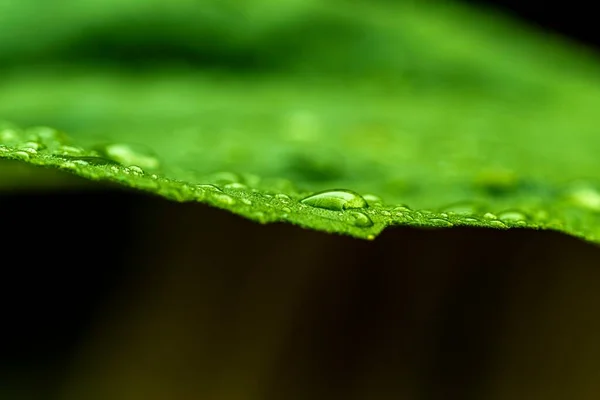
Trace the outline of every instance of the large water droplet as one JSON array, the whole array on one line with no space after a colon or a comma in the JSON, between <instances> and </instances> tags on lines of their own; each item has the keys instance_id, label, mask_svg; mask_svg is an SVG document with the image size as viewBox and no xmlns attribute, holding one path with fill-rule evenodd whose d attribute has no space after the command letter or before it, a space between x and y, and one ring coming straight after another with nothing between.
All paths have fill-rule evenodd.
<instances>
[{"instance_id":1,"label":"large water droplet","mask_svg":"<svg viewBox=\"0 0 600 400\"><path fill-rule=\"evenodd\" d=\"M160 168L160 162L154 152L147 146L139 144L117 143L112 143L97 148L97 151L103 156L119 163L125 166L135 165L143 169L155 170Z\"/></svg>"},{"instance_id":2,"label":"large water droplet","mask_svg":"<svg viewBox=\"0 0 600 400\"><path fill-rule=\"evenodd\" d=\"M313 207L336 211L340 211L348 209L356 209L367 208L368 205L364 198L357 193L349 190L341 189L337 189L335 190L329 190L320 192L309 196L301 200L302 203Z\"/></svg>"},{"instance_id":3,"label":"large water droplet","mask_svg":"<svg viewBox=\"0 0 600 400\"><path fill-rule=\"evenodd\" d=\"M232 197L225 194L214 194L212 197L218 202L224 205L233 205L235 204L235 200Z\"/></svg>"},{"instance_id":4,"label":"large water droplet","mask_svg":"<svg viewBox=\"0 0 600 400\"><path fill-rule=\"evenodd\" d=\"M364 213L356 211L351 211L350 215L353 220L353 224L358 227L365 228L373 226L373 222L369 216Z\"/></svg>"}]
</instances>

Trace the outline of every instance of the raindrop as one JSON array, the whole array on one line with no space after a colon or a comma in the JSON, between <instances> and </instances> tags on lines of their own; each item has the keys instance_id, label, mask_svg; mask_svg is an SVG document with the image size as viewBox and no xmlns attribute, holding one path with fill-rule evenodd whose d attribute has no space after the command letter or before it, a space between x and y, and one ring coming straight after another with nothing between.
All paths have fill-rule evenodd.
<instances>
[{"instance_id":1,"label":"raindrop","mask_svg":"<svg viewBox=\"0 0 600 400\"><path fill-rule=\"evenodd\" d=\"M248 205L252 205L253 204L251 200L244 198L240 199L240 201L244 204Z\"/></svg>"},{"instance_id":2,"label":"raindrop","mask_svg":"<svg viewBox=\"0 0 600 400\"><path fill-rule=\"evenodd\" d=\"M237 183L242 184L244 181L242 177L238 174L231 172L223 171L215 173L210 176L210 181L220 184L230 184Z\"/></svg>"},{"instance_id":3,"label":"raindrop","mask_svg":"<svg viewBox=\"0 0 600 400\"><path fill-rule=\"evenodd\" d=\"M353 224L358 227L363 228L365 228L373 226L373 221L364 213L356 211L352 211L350 214L353 220Z\"/></svg>"},{"instance_id":4,"label":"raindrop","mask_svg":"<svg viewBox=\"0 0 600 400\"><path fill-rule=\"evenodd\" d=\"M358 209L367 208L368 205L364 198L357 193L349 190L340 189L330 190L320 192L309 196L300 201L302 203L313 207L336 211L340 211L348 209Z\"/></svg>"}]
</instances>

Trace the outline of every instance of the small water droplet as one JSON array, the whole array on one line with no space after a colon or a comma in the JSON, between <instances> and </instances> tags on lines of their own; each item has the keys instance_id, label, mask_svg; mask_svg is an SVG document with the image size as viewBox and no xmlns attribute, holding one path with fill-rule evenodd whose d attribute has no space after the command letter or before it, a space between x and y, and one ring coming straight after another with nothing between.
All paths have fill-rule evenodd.
<instances>
[{"instance_id":1,"label":"small water droplet","mask_svg":"<svg viewBox=\"0 0 600 400\"><path fill-rule=\"evenodd\" d=\"M11 154L13 155L13 156L21 160L29 160L30 158L30 154L24 151L18 151Z\"/></svg>"},{"instance_id":2,"label":"small water droplet","mask_svg":"<svg viewBox=\"0 0 600 400\"><path fill-rule=\"evenodd\" d=\"M22 151L24 151L28 153L33 155L37 154L37 150L33 148L22 148Z\"/></svg>"},{"instance_id":3,"label":"small water droplet","mask_svg":"<svg viewBox=\"0 0 600 400\"><path fill-rule=\"evenodd\" d=\"M234 183L229 183L224 185L223 187L224 189L237 190L243 190L247 189L247 186L241 183L237 182L232 182Z\"/></svg>"},{"instance_id":4,"label":"small water droplet","mask_svg":"<svg viewBox=\"0 0 600 400\"><path fill-rule=\"evenodd\" d=\"M68 155L75 156L83 154L84 150L81 148L73 146L69 146L65 145L64 146L60 146L58 149L58 153L62 155Z\"/></svg>"},{"instance_id":5,"label":"small water droplet","mask_svg":"<svg viewBox=\"0 0 600 400\"><path fill-rule=\"evenodd\" d=\"M285 213L290 213L292 210L291 209L287 207L283 207L281 210Z\"/></svg>"},{"instance_id":6,"label":"small water droplet","mask_svg":"<svg viewBox=\"0 0 600 400\"><path fill-rule=\"evenodd\" d=\"M4 146L0 146L0 152L8 152L8 148Z\"/></svg>"},{"instance_id":7,"label":"small water droplet","mask_svg":"<svg viewBox=\"0 0 600 400\"><path fill-rule=\"evenodd\" d=\"M493 220L499 219L498 218L495 214L487 212L483 216L484 219Z\"/></svg>"},{"instance_id":8,"label":"small water droplet","mask_svg":"<svg viewBox=\"0 0 600 400\"><path fill-rule=\"evenodd\" d=\"M31 149L38 150L42 147L39 143L31 141L27 141L29 142L25 142L19 145L19 149L23 150L27 151L25 150Z\"/></svg>"},{"instance_id":9,"label":"small water droplet","mask_svg":"<svg viewBox=\"0 0 600 400\"><path fill-rule=\"evenodd\" d=\"M218 202L224 205L228 205L230 206L235 204L235 200L232 197L225 194L215 193L217 194L213 194L212 198L216 200Z\"/></svg>"},{"instance_id":10,"label":"small water droplet","mask_svg":"<svg viewBox=\"0 0 600 400\"><path fill-rule=\"evenodd\" d=\"M350 215L353 220L353 224L358 227L365 228L373 226L373 222L370 218L369 216L364 213L356 211L351 211Z\"/></svg>"},{"instance_id":11,"label":"small water droplet","mask_svg":"<svg viewBox=\"0 0 600 400\"><path fill-rule=\"evenodd\" d=\"M398 212L406 212L410 211L410 209L409 207L405 205L401 205L394 208L393 211Z\"/></svg>"},{"instance_id":12,"label":"small water droplet","mask_svg":"<svg viewBox=\"0 0 600 400\"><path fill-rule=\"evenodd\" d=\"M391 212L387 211L381 211L381 214L385 216L391 216Z\"/></svg>"},{"instance_id":13,"label":"small water droplet","mask_svg":"<svg viewBox=\"0 0 600 400\"><path fill-rule=\"evenodd\" d=\"M349 190L341 189L334 190L329 190L316 193L301 200L302 203L313 207L336 211L340 211L348 209L356 209L367 208L368 206L367 202L357 193Z\"/></svg>"},{"instance_id":14,"label":"small water droplet","mask_svg":"<svg viewBox=\"0 0 600 400\"><path fill-rule=\"evenodd\" d=\"M507 225L500 221L496 220L492 220L488 222L487 221L487 225L498 228L502 228L503 229L507 228Z\"/></svg>"},{"instance_id":15,"label":"small water droplet","mask_svg":"<svg viewBox=\"0 0 600 400\"><path fill-rule=\"evenodd\" d=\"M152 174L151 177L153 179L158 179L158 176L156 174Z\"/></svg>"},{"instance_id":16,"label":"small water droplet","mask_svg":"<svg viewBox=\"0 0 600 400\"><path fill-rule=\"evenodd\" d=\"M86 166L90 164L86 161L82 160L76 160L72 162L74 163L74 164L82 166Z\"/></svg>"},{"instance_id":17,"label":"small water droplet","mask_svg":"<svg viewBox=\"0 0 600 400\"><path fill-rule=\"evenodd\" d=\"M287 203L291 201L291 199L288 195L279 193L274 196L279 200L284 203Z\"/></svg>"},{"instance_id":18,"label":"small water droplet","mask_svg":"<svg viewBox=\"0 0 600 400\"><path fill-rule=\"evenodd\" d=\"M252 205L253 204L251 200L244 198L240 199L240 201L244 204L248 205Z\"/></svg>"},{"instance_id":19,"label":"small water droplet","mask_svg":"<svg viewBox=\"0 0 600 400\"><path fill-rule=\"evenodd\" d=\"M527 217L523 212L516 210L505 210L498 214L498 218L502 221L507 222L515 222L524 221L528 218Z\"/></svg>"},{"instance_id":20,"label":"small water droplet","mask_svg":"<svg viewBox=\"0 0 600 400\"><path fill-rule=\"evenodd\" d=\"M149 147L140 144L120 143L113 143L97 147L96 150L104 157L108 158L126 166L136 165L137 166L144 169L155 170L160 168L160 162L154 152Z\"/></svg>"},{"instance_id":21,"label":"small water droplet","mask_svg":"<svg viewBox=\"0 0 600 400\"><path fill-rule=\"evenodd\" d=\"M134 174L140 176L144 174L144 173L143 169L138 166L134 165L133 165L129 167L129 170Z\"/></svg>"}]
</instances>

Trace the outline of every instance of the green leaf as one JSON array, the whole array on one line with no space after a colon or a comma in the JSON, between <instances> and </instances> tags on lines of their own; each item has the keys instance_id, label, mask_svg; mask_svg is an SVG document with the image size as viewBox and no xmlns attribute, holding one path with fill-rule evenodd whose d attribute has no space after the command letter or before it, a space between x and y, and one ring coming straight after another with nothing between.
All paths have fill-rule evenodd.
<instances>
[{"instance_id":1,"label":"green leaf","mask_svg":"<svg viewBox=\"0 0 600 400\"><path fill-rule=\"evenodd\" d=\"M417 6L361 2L281 2L257 0L248 3L249 17L235 25L235 2L207 2L201 9L192 2L175 3L164 11L134 0L114 3L144 16L126 30L124 13L96 4L106 15L106 23L81 34L80 29L97 15L65 6L61 29L39 26L47 35L41 45L12 34L0 38L0 52L15 65L6 68L0 98L0 117L31 128L22 129L7 122L0 129L0 157L67 171L92 180L110 181L178 201L203 202L263 223L282 221L314 229L372 239L389 225L428 227L472 226L505 229L516 227L557 230L592 241L600 242L600 137L597 126L600 103L600 68L596 56L574 45L529 30L513 22L463 8L434 2ZM148 59L154 50L126 58L128 51L160 45L176 59L209 60L206 69ZM25 60L38 60L43 67L27 68ZM10 33L18 18L4 24ZM22 2L23 11L35 3Z\"/></svg>"}]
</instances>

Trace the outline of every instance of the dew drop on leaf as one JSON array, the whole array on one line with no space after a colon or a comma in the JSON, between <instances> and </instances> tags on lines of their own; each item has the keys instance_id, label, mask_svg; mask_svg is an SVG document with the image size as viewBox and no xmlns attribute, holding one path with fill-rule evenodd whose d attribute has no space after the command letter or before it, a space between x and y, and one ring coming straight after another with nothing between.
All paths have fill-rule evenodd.
<instances>
[{"instance_id":1,"label":"dew drop on leaf","mask_svg":"<svg viewBox=\"0 0 600 400\"><path fill-rule=\"evenodd\" d=\"M349 190L341 189L337 189L335 190L329 190L316 193L301 200L301 203L314 207L319 208L336 211L340 211L348 209L358 209L367 208L368 205L365 199L357 193Z\"/></svg>"},{"instance_id":2,"label":"dew drop on leaf","mask_svg":"<svg viewBox=\"0 0 600 400\"><path fill-rule=\"evenodd\" d=\"M369 216L364 213L356 211L352 211L350 214L353 220L353 224L358 227L365 228L373 226L373 222Z\"/></svg>"},{"instance_id":3,"label":"dew drop on leaf","mask_svg":"<svg viewBox=\"0 0 600 400\"><path fill-rule=\"evenodd\" d=\"M370 205L377 205L383 203L382 199L379 197L375 195L371 194L366 194L362 196L367 202Z\"/></svg>"},{"instance_id":4,"label":"dew drop on leaf","mask_svg":"<svg viewBox=\"0 0 600 400\"><path fill-rule=\"evenodd\" d=\"M453 225L452 223L444 219L436 218L432 218L434 219L430 219L429 222L433 223L435 226L440 227L452 227Z\"/></svg>"},{"instance_id":5,"label":"dew drop on leaf","mask_svg":"<svg viewBox=\"0 0 600 400\"><path fill-rule=\"evenodd\" d=\"M515 222L524 221L528 218L527 217L524 213L517 210L506 210L498 214L498 218L502 221L509 222Z\"/></svg>"}]
</instances>

